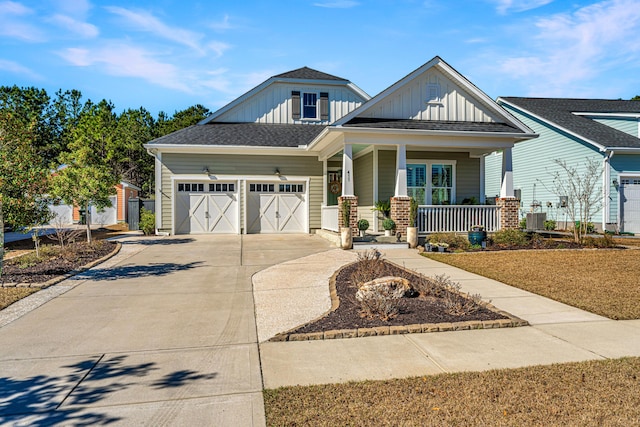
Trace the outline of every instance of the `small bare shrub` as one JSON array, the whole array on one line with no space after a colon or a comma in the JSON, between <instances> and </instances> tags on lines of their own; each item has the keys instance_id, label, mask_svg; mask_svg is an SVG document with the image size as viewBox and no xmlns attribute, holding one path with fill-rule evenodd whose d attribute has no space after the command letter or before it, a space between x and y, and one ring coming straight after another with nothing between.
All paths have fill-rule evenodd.
<instances>
[{"instance_id":1,"label":"small bare shrub","mask_svg":"<svg viewBox=\"0 0 640 427\"><path fill-rule=\"evenodd\" d=\"M75 241L80 235L84 233L84 230L78 229L69 228L67 224L64 224L60 217L56 217L56 218L51 224L54 229L54 234L46 235L49 239L57 242L62 249L68 244Z\"/></svg>"},{"instance_id":2,"label":"small bare shrub","mask_svg":"<svg viewBox=\"0 0 640 427\"><path fill-rule=\"evenodd\" d=\"M364 292L360 291L357 300L360 302L361 316L371 318L378 318L385 321L395 318L399 312L399 301L403 294L389 287L377 287Z\"/></svg>"},{"instance_id":3,"label":"small bare shrub","mask_svg":"<svg viewBox=\"0 0 640 427\"><path fill-rule=\"evenodd\" d=\"M616 244L612 237L606 234L603 236L598 238L590 236L585 236L583 240L583 245L587 247L598 248L608 248L615 247Z\"/></svg>"},{"instance_id":4,"label":"small bare shrub","mask_svg":"<svg viewBox=\"0 0 640 427\"><path fill-rule=\"evenodd\" d=\"M386 275L387 267L383 260L382 254L375 249L370 249L366 251L358 253L355 270L351 276L351 280L356 286L360 286L360 284L367 282Z\"/></svg>"},{"instance_id":5,"label":"small bare shrub","mask_svg":"<svg viewBox=\"0 0 640 427\"><path fill-rule=\"evenodd\" d=\"M473 313L482 308L484 304L479 294L465 294L460 291L461 287L460 283L454 282L446 275L434 275L434 280L437 285L442 287L445 291L443 294L443 302L447 313L456 316L461 316Z\"/></svg>"}]
</instances>

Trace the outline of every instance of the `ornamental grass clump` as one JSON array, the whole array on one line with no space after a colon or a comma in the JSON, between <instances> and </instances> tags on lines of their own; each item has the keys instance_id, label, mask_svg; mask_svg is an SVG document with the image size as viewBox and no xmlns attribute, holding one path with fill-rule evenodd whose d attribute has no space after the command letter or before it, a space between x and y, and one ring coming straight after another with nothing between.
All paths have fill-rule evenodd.
<instances>
[{"instance_id":1,"label":"ornamental grass clump","mask_svg":"<svg viewBox=\"0 0 640 427\"><path fill-rule=\"evenodd\" d=\"M375 249L371 249L357 254L356 268L351 277L352 282L357 288L362 284L386 275L387 266L383 260L383 257L381 253Z\"/></svg>"}]
</instances>

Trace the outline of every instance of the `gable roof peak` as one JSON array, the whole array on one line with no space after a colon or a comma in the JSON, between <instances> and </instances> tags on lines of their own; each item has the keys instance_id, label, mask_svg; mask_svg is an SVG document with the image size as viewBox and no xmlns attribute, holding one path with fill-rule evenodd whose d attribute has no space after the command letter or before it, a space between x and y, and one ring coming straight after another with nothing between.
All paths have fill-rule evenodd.
<instances>
[{"instance_id":1,"label":"gable roof peak","mask_svg":"<svg viewBox=\"0 0 640 427\"><path fill-rule=\"evenodd\" d=\"M348 81L347 79L326 73L305 66L300 68L286 72L273 76L274 79L293 79L316 80L323 80Z\"/></svg>"}]
</instances>

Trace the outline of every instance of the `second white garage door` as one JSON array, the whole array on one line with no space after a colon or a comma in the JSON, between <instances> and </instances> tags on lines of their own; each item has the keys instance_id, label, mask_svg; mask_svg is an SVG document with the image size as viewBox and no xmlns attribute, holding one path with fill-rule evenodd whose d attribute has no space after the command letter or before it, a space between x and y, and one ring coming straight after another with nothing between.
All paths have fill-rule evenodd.
<instances>
[{"instance_id":1,"label":"second white garage door","mask_svg":"<svg viewBox=\"0 0 640 427\"><path fill-rule=\"evenodd\" d=\"M247 233L307 233L307 200L306 183L301 182L291 183L275 182L271 183L257 182L250 182L247 186Z\"/></svg>"},{"instance_id":2,"label":"second white garage door","mask_svg":"<svg viewBox=\"0 0 640 427\"><path fill-rule=\"evenodd\" d=\"M239 220L237 186L235 182L200 183L194 182L181 182L177 184L175 213L176 225L175 234L205 233L237 234Z\"/></svg>"},{"instance_id":3,"label":"second white garage door","mask_svg":"<svg viewBox=\"0 0 640 427\"><path fill-rule=\"evenodd\" d=\"M622 178L619 189L621 201L620 205L621 209L621 231L627 232L640 233L640 178Z\"/></svg>"}]
</instances>

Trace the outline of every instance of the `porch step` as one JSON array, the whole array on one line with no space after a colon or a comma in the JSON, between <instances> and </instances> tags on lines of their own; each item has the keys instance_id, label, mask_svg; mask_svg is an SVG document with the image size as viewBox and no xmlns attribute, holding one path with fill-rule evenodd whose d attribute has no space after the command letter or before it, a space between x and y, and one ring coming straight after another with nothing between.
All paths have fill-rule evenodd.
<instances>
[{"instance_id":1,"label":"porch step","mask_svg":"<svg viewBox=\"0 0 640 427\"><path fill-rule=\"evenodd\" d=\"M408 243L404 242L389 243L379 242L359 242L353 241L353 250L362 250L375 249L380 251L394 249L409 249Z\"/></svg>"}]
</instances>

